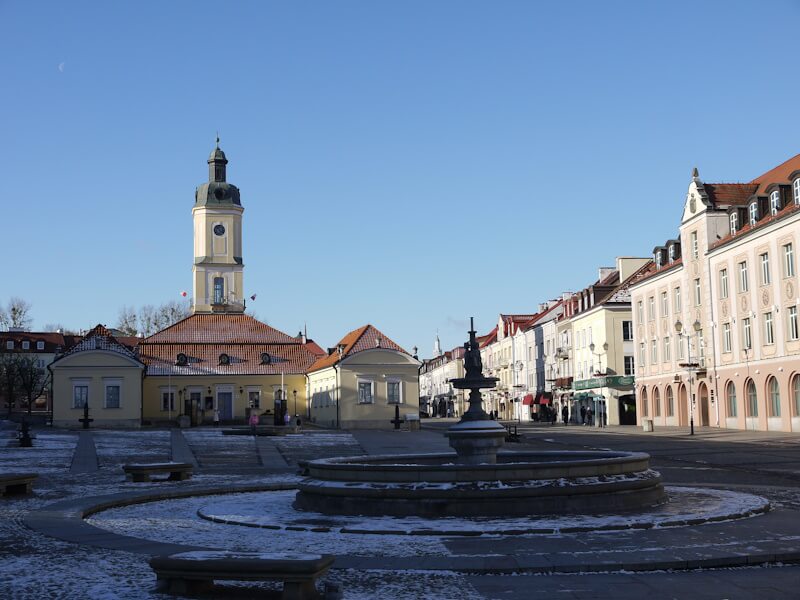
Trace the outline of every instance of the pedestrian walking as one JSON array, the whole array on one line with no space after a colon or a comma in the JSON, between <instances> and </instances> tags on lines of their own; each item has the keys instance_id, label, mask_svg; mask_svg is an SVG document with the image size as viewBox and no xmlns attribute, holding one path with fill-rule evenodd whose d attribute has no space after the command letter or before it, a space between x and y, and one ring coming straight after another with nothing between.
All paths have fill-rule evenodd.
<instances>
[{"instance_id":1,"label":"pedestrian walking","mask_svg":"<svg viewBox=\"0 0 800 600\"><path fill-rule=\"evenodd\" d=\"M561 411L563 424L566 426L568 424L569 410L567 404L564 404Z\"/></svg>"},{"instance_id":2,"label":"pedestrian walking","mask_svg":"<svg viewBox=\"0 0 800 600\"><path fill-rule=\"evenodd\" d=\"M220 417L219 410L215 408L213 414L213 422L215 427L219 427Z\"/></svg>"},{"instance_id":3,"label":"pedestrian walking","mask_svg":"<svg viewBox=\"0 0 800 600\"><path fill-rule=\"evenodd\" d=\"M586 412L586 424L590 426L593 424L593 411L591 407L587 407Z\"/></svg>"},{"instance_id":4,"label":"pedestrian walking","mask_svg":"<svg viewBox=\"0 0 800 600\"><path fill-rule=\"evenodd\" d=\"M249 423L251 431L251 434L255 436L257 432L257 427L259 419L257 412L253 410L250 415L249 419Z\"/></svg>"},{"instance_id":5,"label":"pedestrian walking","mask_svg":"<svg viewBox=\"0 0 800 600\"><path fill-rule=\"evenodd\" d=\"M584 425L586 424L586 409L585 405L580 407L580 412L581 424Z\"/></svg>"}]
</instances>

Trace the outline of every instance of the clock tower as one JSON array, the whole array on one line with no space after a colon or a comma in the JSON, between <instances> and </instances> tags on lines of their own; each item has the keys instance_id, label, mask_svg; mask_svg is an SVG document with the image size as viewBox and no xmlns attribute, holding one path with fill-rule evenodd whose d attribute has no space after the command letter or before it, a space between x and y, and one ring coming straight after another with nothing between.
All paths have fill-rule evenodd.
<instances>
[{"instance_id":1,"label":"clock tower","mask_svg":"<svg viewBox=\"0 0 800 600\"><path fill-rule=\"evenodd\" d=\"M197 187L193 211L194 237L193 291L193 313L218 312L244 312L242 241L242 209L239 189L226 181L226 166L228 162L224 153L219 147L219 137L217 144L208 159L209 171L209 181Z\"/></svg>"}]
</instances>

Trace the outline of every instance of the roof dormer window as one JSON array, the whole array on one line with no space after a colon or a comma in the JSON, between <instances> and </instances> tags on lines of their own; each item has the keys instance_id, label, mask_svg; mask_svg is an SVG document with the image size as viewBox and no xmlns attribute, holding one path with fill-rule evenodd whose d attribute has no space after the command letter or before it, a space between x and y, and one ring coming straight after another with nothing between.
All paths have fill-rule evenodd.
<instances>
[{"instance_id":1,"label":"roof dormer window","mask_svg":"<svg viewBox=\"0 0 800 600\"><path fill-rule=\"evenodd\" d=\"M730 234L734 236L737 232L738 226L738 216L737 212L732 212L730 215Z\"/></svg>"},{"instance_id":2,"label":"roof dormer window","mask_svg":"<svg viewBox=\"0 0 800 600\"><path fill-rule=\"evenodd\" d=\"M749 223L752 227L757 223L758 219L758 203L755 201L749 205Z\"/></svg>"},{"instance_id":3,"label":"roof dormer window","mask_svg":"<svg viewBox=\"0 0 800 600\"><path fill-rule=\"evenodd\" d=\"M229 365L230 363L230 358L228 354L224 353L223 353L219 355L219 365Z\"/></svg>"},{"instance_id":4,"label":"roof dormer window","mask_svg":"<svg viewBox=\"0 0 800 600\"><path fill-rule=\"evenodd\" d=\"M661 257L661 253L662 252L658 251L655 254L655 264L657 269L660 269L662 265Z\"/></svg>"},{"instance_id":5,"label":"roof dormer window","mask_svg":"<svg viewBox=\"0 0 800 600\"><path fill-rule=\"evenodd\" d=\"M777 215L777 213L780 209L780 194L779 190L774 190L770 195L770 214L773 216Z\"/></svg>"},{"instance_id":6,"label":"roof dormer window","mask_svg":"<svg viewBox=\"0 0 800 600\"><path fill-rule=\"evenodd\" d=\"M176 365L181 366L186 366L188 362L188 358L186 354L184 353L178 353L176 357Z\"/></svg>"},{"instance_id":7,"label":"roof dormer window","mask_svg":"<svg viewBox=\"0 0 800 600\"><path fill-rule=\"evenodd\" d=\"M795 205L800 205L800 176L794 180L793 185L793 196Z\"/></svg>"},{"instance_id":8,"label":"roof dormer window","mask_svg":"<svg viewBox=\"0 0 800 600\"><path fill-rule=\"evenodd\" d=\"M29 350L30 348L30 342L26 340L22 342L22 349L25 350Z\"/></svg>"},{"instance_id":9,"label":"roof dormer window","mask_svg":"<svg viewBox=\"0 0 800 600\"><path fill-rule=\"evenodd\" d=\"M675 258L675 248L674 244L670 244L668 247L668 258L670 263L674 262Z\"/></svg>"},{"instance_id":10,"label":"roof dormer window","mask_svg":"<svg viewBox=\"0 0 800 600\"><path fill-rule=\"evenodd\" d=\"M37 341L36 345L36 349L39 350L44 350L45 346L45 345L44 341Z\"/></svg>"},{"instance_id":11,"label":"roof dormer window","mask_svg":"<svg viewBox=\"0 0 800 600\"><path fill-rule=\"evenodd\" d=\"M6 349L10 349L8 350L14 349L14 341L12 340L8 340L6 343Z\"/></svg>"}]
</instances>

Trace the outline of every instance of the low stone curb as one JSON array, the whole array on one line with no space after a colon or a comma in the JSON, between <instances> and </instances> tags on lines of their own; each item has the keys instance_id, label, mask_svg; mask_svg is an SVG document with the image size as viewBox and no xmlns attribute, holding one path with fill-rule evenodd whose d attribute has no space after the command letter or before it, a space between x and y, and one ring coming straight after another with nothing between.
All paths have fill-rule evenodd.
<instances>
[{"instance_id":1,"label":"low stone curb","mask_svg":"<svg viewBox=\"0 0 800 600\"><path fill-rule=\"evenodd\" d=\"M800 549L753 554L735 553L684 559L672 556L667 548L664 557L655 557L651 560L642 560L642 553L621 551L619 559L568 562L556 556L557 562L543 555L501 556L426 556L396 557L337 555L334 569L437 571L447 571L469 574L558 574L627 571L636 572L756 566L800 563ZM152 490L141 493L122 493L60 501L29 513L22 519L25 525L36 532L68 542L152 556L166 555L195 550L219 550L214 548L158 542L119 534L86 523L85 518L95 513L112 508L153 501L238 493L297 489L294 483L269 484L220 487L184 487L168 490ZM327 528L309 528L305 531L322 531ZM359 533L377 533L365 530L352 530ZM287 530L303 530L295 527L286 527Z\"/></svg>"}]
</instances>

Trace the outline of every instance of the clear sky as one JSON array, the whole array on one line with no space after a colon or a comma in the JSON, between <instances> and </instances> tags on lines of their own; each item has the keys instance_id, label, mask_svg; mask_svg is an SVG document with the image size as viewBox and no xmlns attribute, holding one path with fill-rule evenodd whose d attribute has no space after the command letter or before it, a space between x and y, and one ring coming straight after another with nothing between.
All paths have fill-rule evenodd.
<instances>
[{"instance_id":1,"label":"clear sky","mask_svg":"<svg viewBox=\"0 0 800 600\"><path fill-rule=\"evenodd\" d=\"M324 347L368 321L409 350L417 344L423 357L430 356L437 329L446 350L465 341L469 315L485 334L501 312L531 312L543 300L592 284L600 266L613 264L616 255L648 256L653 247L675 235L693 165L705 181L747 181L800 152L797 115L800 91L797 1L730 2L339 1L333 2L1 2L0 112L4 145L2 211L4 258L0 303L16 295L32 302L35 329L53 321L84 330L99 322L115 326L121 305L159 304L191 291L192 217L195 187L208 178L206 160L218 129L229 161L227 179L241 188L244 213L245 290L258 317L293 335L307 322L309 334Z\"/></svg>"}]
</instances>

